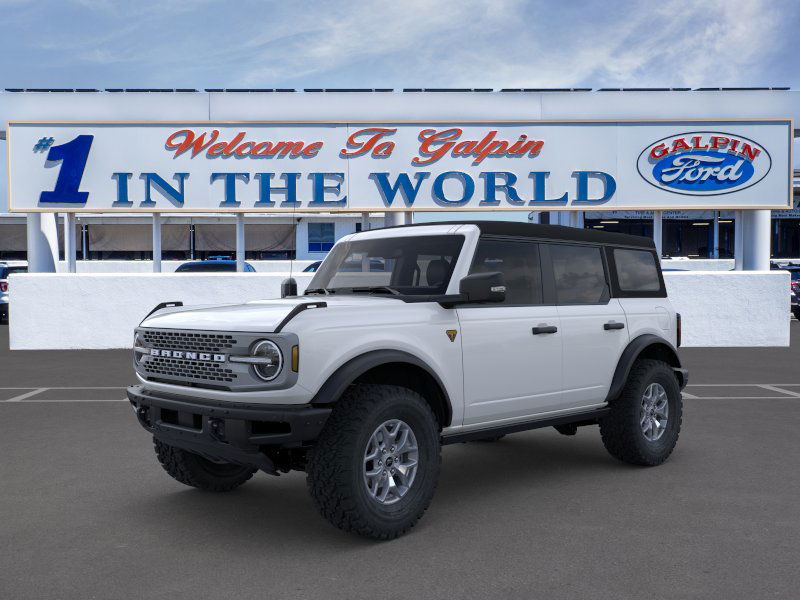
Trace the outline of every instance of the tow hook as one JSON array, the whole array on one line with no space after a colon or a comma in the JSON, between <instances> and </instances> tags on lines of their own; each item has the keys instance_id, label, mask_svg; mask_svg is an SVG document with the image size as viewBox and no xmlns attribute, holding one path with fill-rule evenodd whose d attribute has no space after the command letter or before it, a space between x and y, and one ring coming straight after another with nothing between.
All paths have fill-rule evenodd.
<instances>
[{"instance_id":1,"label":"tow hook","mask_svg":"<svg viewBox=\"0 0 800 600\"><path fill-rule=\"evenodd\" d=\"M210 435L218 441L224 441L225 434L225 430L224 421L218 418L209 418L208 422L209 426Z\"/></svg>"},{"instance_id":2,"label":"tow hook","mask_svg":"<svg viewBox=\"0 0 800 600\"><path fill-rule=\"evenodd\" d=\"M134 410L137 417L141 424L148 427L150 426L149 411L149 407L144 406L140 406Z\"/></svg>"}]
</instances>

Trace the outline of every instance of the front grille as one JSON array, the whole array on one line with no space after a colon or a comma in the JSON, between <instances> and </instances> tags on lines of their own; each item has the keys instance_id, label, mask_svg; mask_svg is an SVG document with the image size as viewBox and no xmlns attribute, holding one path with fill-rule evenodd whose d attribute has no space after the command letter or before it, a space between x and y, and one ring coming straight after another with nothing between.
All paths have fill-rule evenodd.
<instances>
[{"instance_id":1,"label":"front grille","mask_svg":"<svg viewBox=\"0 0 800 600\"><path fill-rule=\"evenodd\" d=\"M143 368L149 374L185 379L190 379L221 382L232 382L239 376L230 369L218 363L152 356L148 356Z\"/></svg>"},{"instance_id":2,"label":"front grille","mask_svg":"<svg viewBox=\"0 0 800 600\"><path fill-rule=\"evenodd\" d=\"M145 329L143 333L145 342L148 346L163 349L172 349L205 352L222 352L235 346L238 342L232 335L212 333L198 333L169 330Z\"/></svg>"}]
</instances>

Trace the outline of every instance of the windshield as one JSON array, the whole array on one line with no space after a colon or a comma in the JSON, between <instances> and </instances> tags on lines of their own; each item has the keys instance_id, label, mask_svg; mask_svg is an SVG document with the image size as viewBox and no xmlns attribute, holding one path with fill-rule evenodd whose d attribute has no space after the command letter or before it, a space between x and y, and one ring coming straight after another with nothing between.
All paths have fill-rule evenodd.
<instances>
[{"instance_id":1,"label":"windshield","mask_svg":"<svg viewBox=\"0 0 800 600\"><path fill-rule=\"evenodd\" d=\"M322 264L309 285L306 293L355 293L362 292L413 295L437 295L445 293L465 237L456 235L436 235L432 236L398 237L346 242L336 245Z\"/></svg>"}]
</instances>

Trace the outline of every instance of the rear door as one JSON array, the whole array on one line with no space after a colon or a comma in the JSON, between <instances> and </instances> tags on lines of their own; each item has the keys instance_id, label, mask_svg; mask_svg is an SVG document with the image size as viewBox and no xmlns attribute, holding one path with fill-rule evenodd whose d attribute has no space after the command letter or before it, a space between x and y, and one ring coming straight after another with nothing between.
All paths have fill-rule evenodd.
<instances>
[{"instance_id":1,"label":"rear door","mask_svg":"<svg viewBox=\"0 0 800 600\"><path fill-rule=\"evenodd\" d=\"M543 254L552 268L549 273L555 293L561 327L563 350L562 380L563 384L562 407L566 409L589 406L601 403L605 400L619 359L629 340L626 317L618 299L610 297L608 270L602 248L597 246L564 243L543 245Z\"/></svg>"},{"instance_id":2,"label":"rear door","mask_svg":"<svg viewBox=\"0 0 800 600\"><path fill-rule=\"evenodd\" d=\"M505 303L466 305L458 308L463 352L465 411L464 425L519 419L559 408L561 403L561 367L562 353L560 327L557 307L543 304L542 275L538 244L530 241L481 237L470 273L499 271L504 274L507 290Z\"/></svg>"}]
</instances>

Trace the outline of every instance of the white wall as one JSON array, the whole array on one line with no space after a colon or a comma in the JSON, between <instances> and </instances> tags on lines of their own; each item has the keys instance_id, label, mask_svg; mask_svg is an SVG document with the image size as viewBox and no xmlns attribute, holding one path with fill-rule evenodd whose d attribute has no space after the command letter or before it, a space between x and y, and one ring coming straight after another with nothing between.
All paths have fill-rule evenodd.
<instances>
[{"instance_id":1,"label":"white wall","mask_svg":"<svg viewBox=\"0 0 800 600\"><path fill-rule=\"evenodd\" d=\"M783 346L789 346L790 300L790 274L786 271L760 271L692 272L664 272L668 294L674 307L682 316L683 346L688 347Z\"/></svg>"},{"instance_id":2,"label":"white wall","mask_svg":"<svg viewBox=\"0 0 800 600\"><path fill-rule=\"evenodd\" d=\"M280 297L280 285L289 273L205 274L38 274L12 275L9 281L12 299L10 325L10 349L98 349L131 347L133 330L154 306L162 302L181 301L186 305L227 304ZM304 291L313 274L294 274L300 292Z\"/></svg>"},{"instance_id":3,"label":"white wall","mask_svg":"<svg viewBox=\"0 0 800 600\"><path fill-rule=\"evenodd\" d=\"M152 261L148 260L93 260L87 261L77 260L76 265L77 273L153 273ZM317 260L307 259L309 260L246 260L259 273L289 272L291 263L292 273L301 273L303 269ZM179 265L192 261L186 260L163 260L162 265L162 273L172 273ZM66 261L59 261L57 268L57 273L67 273Z\"/></svg>"},{"instance_id":4,"label":"white wall","mask_svg":"<svg viewBox=\"0 0 800 600\"><path fill-rule=\"evenodd\" d=\"M221 274L129 274L32 274L11 276L12 300L10 326L10 344L12 349L94 349L131 347L133 329L152 308L160 302L181 300L186 305L238 303L258 299L279 297L281 282L289 273ZM740 272L666 272L665 277L672 304L682 314L684 346L789 346L789 272ZM310 275L295 274L301 293L310 280Z\"/></svg>"}]
</instances>

